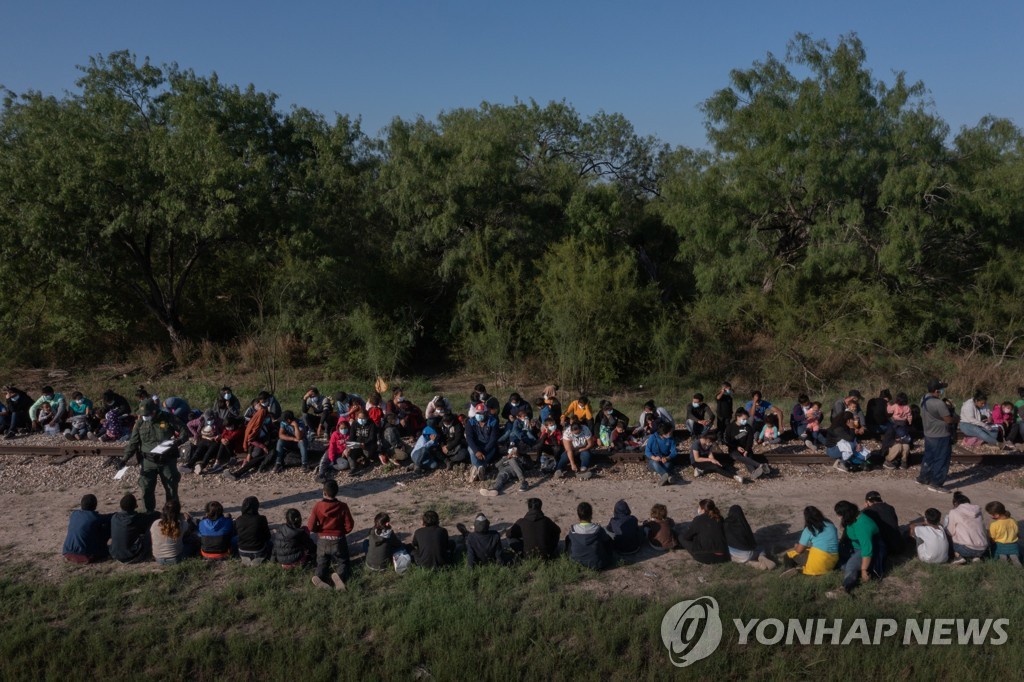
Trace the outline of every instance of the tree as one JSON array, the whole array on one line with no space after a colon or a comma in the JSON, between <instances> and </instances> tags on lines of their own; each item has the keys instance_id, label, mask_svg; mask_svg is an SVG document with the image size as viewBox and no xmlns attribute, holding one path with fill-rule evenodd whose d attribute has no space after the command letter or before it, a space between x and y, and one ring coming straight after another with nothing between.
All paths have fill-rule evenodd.
<instances>
[{"instance_id":1,"label":"tree","mask_svg":"<svg viewBox=\"0 0 1024 682\"><path fill-rule=\"evenodd\" d=\"M546 343L555 360L561 384L573 386L583 392L609 384L628 370L647 347L643 340L651 304L656 297L652 288L638 285L636 263L627 252L608 252L605 247L570 238L559 243L543 258L538 283L540 291L540 318Z\"/></svg>"},{"instance_id":2,"label":"tree","mask_svg":"<svg viewBox=\"0 0 1024 682\"><path fill-rule=\"evenodd\" d=\"M205 79L171 65L160 69L123 51L92 59L77 84L82 91L59 100L31 93L18 97L7 93L0 123L0 181L4 245L32 258L51 286L80 287L87 276L91 294L113 300L131 299L150 313L176 344L187 332L184 320L191 306L209 306L214 296L239 285L235 266L251 257L277 226L277 205L283 188L279 147L284 129L272 95L221 84L215 75ZM203 280L203 291L192 290L198 280Z\"/></svg>"}]
</instances>

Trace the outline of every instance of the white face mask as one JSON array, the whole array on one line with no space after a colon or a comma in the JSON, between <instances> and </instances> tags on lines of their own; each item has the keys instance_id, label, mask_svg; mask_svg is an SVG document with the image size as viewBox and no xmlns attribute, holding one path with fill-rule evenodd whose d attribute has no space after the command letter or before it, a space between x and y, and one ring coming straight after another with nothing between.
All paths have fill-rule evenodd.
<instances>
[{"instance_id":1,"label":"white face mask","mask_svg":"<svg viewBox=\"0 0 1024 682\"><path fill-rule=\"evenodd\" d=\"M142 419L144 422L148 422L152 420L152 416L148 415L144 415L143 414Z\"/></svg>"},{"instance_id":2,"label":"white face mask","mask_svg":"<svg viewBox=\"0 0 1024 682\"><path fill-rule=\"evenodd\" d=\"M363 425L367 424L366 423L366 419L362 418L358 418L357 420L358 424Z\"/></svg>"},{"instance_id":3,"label":"white face mask","mask_svg":"<svg viewBox=\"0 0 1024 682\"><path fill-rule=\"evenodd\" d=\"M232 394L230 393L225 393L224 392L223 397L226 400L230 400L232 396Z\"/></svg>"},{"instance_id":4,"label":"white face mask","mask_svg":"<svg viewBox=\"0 0 1024 682\"><path fill-rule=\"evenodd\" d=\"M696 408L700 406L700 403L698 402L693 402L692 405L695 409Z\"/></svg>"}]
</instances>

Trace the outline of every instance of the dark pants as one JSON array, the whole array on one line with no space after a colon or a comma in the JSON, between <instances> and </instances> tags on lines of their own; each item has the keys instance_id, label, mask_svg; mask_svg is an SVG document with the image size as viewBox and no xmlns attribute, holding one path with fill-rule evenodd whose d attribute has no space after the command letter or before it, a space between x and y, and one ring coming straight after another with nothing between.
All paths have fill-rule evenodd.
<instances>
[{"instance_id":1,"label":"dark pants","mask_svg":"<svg viewBox=\"0 0 1024 682\"><path fill-rule=\"evenodd\" d=\"M758 468L763 463L756 459L742 454L736 450L730 450L727 455L723 455L718 457L722 464L727 467L734 466L737 462L744 465L750 473Z\"/></svg>"},{"instance_id":2,"label":"dark pants","mask_svg":"<svg viewBox=\"0 0 1024 682\"><path fill-rule=\"evenodd\" d=\"M330 576L332 565L335 567L333 571L338 573L343 580L348 580L350 573L349 551L346 538L319 537L317 543L317 564L315 574L326 583L331 583Z\"/></svg>"},{"instance_id":3,"label":"dark pants","mask_svg":"<svg viewBox=\"0 0 1024 682\"><path fill-rule=\"evenodd\" d=\"M944 437L924 437L924 453L920 471L917 480L920 484L940 486L944 484L948 473L952 450L952 439L949 435Z\"/></svg>"},{"instance_id":4,"label":"dark pants","mask_svg":"<svg viewBox=\"0 0 1024 682\"><path fill-rule=\"evenodd\" d=\"M197 445L192 448L188 461L186 464L187 468L191 468L198 464L205 468L212 461L218 461L220 458L220 451L224 447L219 441L204 439L200 439Z\"/></svg>"},{"instance_id":5,"label":"dark pants","mask_svg":"<svg viewBox=\"0 0 1024 682\"><path fill-rule=\"evenodd\" d=\"M852 590L859 581L863 556L860 551L844 545L841 548L840 564L843 571L843 587L848 592ZM873 550L868 572L877 578L881 578L883 574L886 556L885 542L877 541L873 544ZM847 550L852 553L846 555Z\"/></svg>"},{"instance_id":6,"label":"dark pants","mask_svg":"<svg viewBox=\"0 0 1024 682\"><path fill-rule=\"evenodd\" d=\"M728 552L719 554L695 549L695 542L681 538L679 540L682 547L689 552L694 559L700 563L705 564L712 564L727 563L732 560Z\"/></svg>"},{"instance_id":7,"label":"dark pants","mask_svg":"<svg viewBox=\"0 0 1024 682\"><path fill-rule=\"evenodd\" d=\"M449 448L448 453L444 455L447 461L452 464L463 463L468 462L469 458L468 448L462 444L454 448Z\"/></svg>"},{"instance_id":8,"label":"dark pants","mask_svg":"<svg viewBox=\"0 0 1024 682\"><path fill-rule=\"evenodd\" d=\"M176 461L168 457L161 463L156 463L144 458L141 467L139 479L139 484L142 494L144 510L148 513L157 511L155 493L156 484L158 477L164 488L166 500L178 500L178 483L181 477Z\"/></svg>"}]
</instances>

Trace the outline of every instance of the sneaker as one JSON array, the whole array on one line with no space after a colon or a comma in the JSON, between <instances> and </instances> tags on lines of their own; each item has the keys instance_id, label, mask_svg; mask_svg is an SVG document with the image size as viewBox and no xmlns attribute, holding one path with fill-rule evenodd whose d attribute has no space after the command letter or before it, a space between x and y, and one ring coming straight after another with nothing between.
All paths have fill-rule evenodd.
<instances>
[{"instance_id":1,"label":"sneaker","mask_svg":"<svg viewBox=\"0 0 1024 682\"><path fill-rule=\"evenodd\" d=\"M589 480L593 475L593 471L585 468L579 470L578 476L580 480Z\"/></svg>"},{"instance_id":2,"label":"sneaker","mask_svg":"<svg viewBox=\"0 0 1024 682\"><path fill-rule=\"evenodd\" d=\"M833 467L835 470L843 473L850 473L844 462L840 459L837 459L834 464Z\"/></svg>"},{"instance_id":3,"label":"sneaker","mask_svg":"<svg viewBox=\"0 0 1024 682\"><path fill-rule=\"evenodd\" d=\"M194 468L194 474L199 476L202 472L202 465L200 464L196 464Z\"/></svg>"},{"instance_id":4,"label":"sneaker","mask_svg":"<svg viewBox=\"0 0 1024 682\"><path fill-rule=\"evenodd\" d=\"M975 557L971 558L970 563L981 563L982 561L982 557Z\"/></svg>"},{"instance_id":5,"label":"sneaker","mask_svg":"<svg viewBox=\"0 0 1024 682\"><path fill-rule=\"evenodd\" d=\"M322 580L319 576L314 575L311 580L312 584L318 588L323 589L331 589L331 585Z\"/></svg>"},{"instance_id":6,"label":"sneaker","mask_svg":"<svg viewBox=\"0 0 1024 682\"><path fill-rule=\"evenodd\" d=\"M751 473L751 479L756 480L763 476L767 473L766 470L766 465L762 464L755 469Z\"/></svg>"},{"instance_id":7,"label":"sneaker","mask_svg":"<svg viewBox=\"0 0 1024 682\"><path fill-rule=\"evenodd\" d=\"M897 465L892 463L888 461L885 461L882 465L884 469L888 470L892 470L900 468Z\"/></svg>"},{"instance_id":8,"label":"sneaker","mask_svg":"<svg viewBox=\"0 0 1024 682\"><path fill-rule=\"evenodd\" d=\"M1017 566L1021 566L1021 562L1019 556L1017 555L1010 555L1008 558L1010 563Z\"/></svg>"},{"instance_id":9,"label":"sneaker","mask_svg":"<svg viewBox=\"0 0 1024 682\"><path fill-rule=\"evenodd\" d=\"M481 467L472 466L468 474L467 481L471 483L478 480L482 469Z\"/></svg>"},{"instance_id":10,"label":"sneaker","mask_svg":"<svg viewBox=\"0 0 1024 682\"><path fill-rule=\"evenodd\" d=\"M529 485L526 481L522 481L519 486L518 490L520 491L518 492L525 492L529 490Z\"/></svg>"},{"instance_id":11,"label":"sneaker","mask_svg":"<svg viewBox=\"0 0 1024 682\"><path fill-rule=\"evenodd\" d=\"M802 571L802 567L794 567L786 570L781 573L779 577L789 577L800 574Z\"/></svg>"},{"instance_id":12,"label":"sneaker","mask_svg":"<svg viewBox=\"0 0 1024 682\"><path fill-rule=\"evenodd\" d=\"M274 474L279 474L283 472L285 468L283 464L277 464L274 469Z\"/></svg>"},{"instance_id":13,"label":"sneaker","mask_svg":"<svg viewBox=\"0 0 1024 682\"><path fill-rule=\"evenodd\" d=\"M827 592L826 591L825 596L829 599L836 600L845 598L849 596L849 593L843 588L841 587Z\"/></svg>"},{"instance_id":14,"label":"sneaker","mask_svg":"<svg viewBox=\"0 0 1024 682\"><path fill-rule=\"evenodd\" d=\"M413 463L411 463L405 467L405 472L407 473L411 473L415 471L416 471L416 465Z\"/></svg>"},{"instance_id":15,"label":"sneaker","mask_svg":"<svg viewBox=\"0 0 1024 682\"><path fill-rule=\"evenodd\" d=\"M693 474L694 478L698 478L702 476L704 472L700 469L696 467L693 467Z\"/></svg>"},{"instance_id":16,"label":"sneaker","mask_svg":"<svg viewBox=\"0 0 1024 682\"><path fill-rule=\"evenodd\" d=\"M966 565L968 562L968 560L962 557L958 557L951 562L951 565Z\"/></svg>"},{"instance_id":17,"label":"sneaker","mask_svg":"<svg viewBox=\"0 0 1024 682\"><path fill-rule=\"evenodd\" d=\"M498 490L491 488L479 488L479 494L483 496L494 497L500 494Z\"/></svg>"},{"instance_id":18,"label":"sneaker","mask_svg":"<svg viewBox=\"0 0 1024 682\"><path fill-rule=\"evenodd\" d=\"M666 473L667 474L662 474L659 478L658 486L666 486L670 484L670 475Z\"/></svg>"},{"instance_id":19,"label":"sneaker","mask_svg":"<svg viewBox=\"0 0 1024 682\"><path fill-rule=\"evenodd\" d=\"M933 484L927 486L927 489L932 492L943 494L949 494L951 491L943 485Z\"/></svg>"},{"instance_id":20,"label":"sneaker","mask_svg":"<svg viewBox=\"0 0 1024 682\"><path fill-rule=\"evenodd\" d=\"M553 472L552 477L554 479L562 479L566 474L567 473L563 470L557 469Z\"/></svg>"},{"instance_id":21,"label":"sneaker","mask_svg":"<svg viewBox=\"0 0 1024 682\"><path fill-rule=\"evenodd\" d=\"M744 478L740 475L735 475L734 477L733 475L733 480L740 484L744 484Z\"/></svg>"},{"instance_id":22,"label":"sneaker","mask_svg":"<svg viewBox=\"0 0 1024 682\"><path fill-rule=\"evenodd\" d=\"M346 585L344 581L341 576L337 573L332 573L331 578L335 591L346 591Z\"/></svg>"}]
</instances>

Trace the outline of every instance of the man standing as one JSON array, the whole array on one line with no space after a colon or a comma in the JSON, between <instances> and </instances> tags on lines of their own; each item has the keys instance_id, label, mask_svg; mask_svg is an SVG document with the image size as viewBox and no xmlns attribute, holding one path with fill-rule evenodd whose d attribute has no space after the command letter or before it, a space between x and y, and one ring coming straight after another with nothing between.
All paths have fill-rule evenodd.
<instances>
[{"instance_id":1,"label":"man standing","mask_svg":"<svg viewBox=\"0 0 1024 682\"><path fill-rule=\"evenodd\" d=\"M136 422L125 450L123 464L126 465L134 457L141 465L139 481L145 512L150 515L156 511L155 489L158 476L163 486L167 500L177 500L180 475L177 466L178 445L186 440L189 435L187 428L173 415L160 410L157 405L149 401L141 407L141 419Z\"/></svg>"},{"instance_id":2,"label":"man standing","mask_svg":"<svg viewBox=\"0 0 1024 682\"><path fill-rule=\"evenodd\" d=\"M948 384L933 379L927 386L928 391L922 398L921 407L924 435L924 455L917 482L928 487L933 492L945 493L949 492L944 486L950 462L952 450L952 434L956 428L956 416L951 406L943 400L944 390Z\"/></svg>"}]
</instances>

